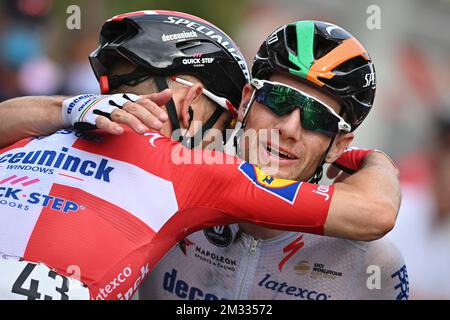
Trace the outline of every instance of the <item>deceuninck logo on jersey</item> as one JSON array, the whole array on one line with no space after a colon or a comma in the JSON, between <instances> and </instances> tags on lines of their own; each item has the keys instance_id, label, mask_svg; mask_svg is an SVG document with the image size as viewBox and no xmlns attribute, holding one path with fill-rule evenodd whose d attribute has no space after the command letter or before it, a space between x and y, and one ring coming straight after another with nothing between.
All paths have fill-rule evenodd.
<instances>
[{"instance_id":1,"label":"deceuninck logo on jersey","mask_svg":"<svg viewBox=\"0 0 450 320\"><path fill-rule=\"evenodd\" d=\"M261 188L286 201L293 205L299 190L301 182L290 180L276 178L265 173L259 168L247 162L243 162L238 168L240 171L256 185Z\"/></svg>"}]
</instances>

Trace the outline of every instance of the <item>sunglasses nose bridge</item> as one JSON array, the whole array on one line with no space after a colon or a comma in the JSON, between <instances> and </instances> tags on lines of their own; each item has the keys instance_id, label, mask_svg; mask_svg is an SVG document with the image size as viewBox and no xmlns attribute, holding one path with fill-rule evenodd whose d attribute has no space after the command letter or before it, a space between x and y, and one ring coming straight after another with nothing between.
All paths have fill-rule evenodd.
<instances>
[{"instance_id":1,"label":"sunglasses nose bridge","mask_svg":"<svg viewBox=\"0 0 450 320\"><path fill-rule=\"evenodd\" d=\"M290 139L299 140L301 136L301 133L303 129L301 123L301 112L299 108L295 108L293 111L281 117L278 117L277 125L274 127L280 131L280 136L285 139Z\"/></svg>"}]
</instances>

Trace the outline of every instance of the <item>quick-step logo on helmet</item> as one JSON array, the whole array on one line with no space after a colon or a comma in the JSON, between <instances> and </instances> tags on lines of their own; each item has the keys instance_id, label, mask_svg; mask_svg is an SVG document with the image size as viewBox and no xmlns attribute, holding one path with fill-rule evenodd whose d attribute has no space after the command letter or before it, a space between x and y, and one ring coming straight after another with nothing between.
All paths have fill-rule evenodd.
<instances>
[{"instance_id":1,"label":"quick-step logo on helmet","mask_svg":"<svg viewBox=\"0 0 450 320\"><path fill-rule=\"evenodd\" d=\"M240 54L233 44L229 42L226 38L224 39L225 34L221 35L217 31L202 24L197 23L187 19L173 16L169 16L164 22L178 25L184 25L187 27L205 35L217 42L225 48L234 58L240 66L248 82L250 80L248 68L244 58Z\"/></svg>"},{"instance_id":2,"label":"quick-step logo on helmet","mask_svg":"<svg viewBox=\"0 0 450 320\"><path fill-rule=\"evenodd\" d=\"M9 153L0 157L0 163L10 163L6 166L8 170L21 170L37 172L53 175L54 173L54 169L59 169L81 174L82 175L88 177L93 177L98 180L110 183L110 175L114 168L108 165L108 159L101 159L99 163L89 160L83 160L79 157L66 154L70 150L64 146L61 151L49 150L36 150L28 152L21 152Z\"/></svg>"}]
</instances>

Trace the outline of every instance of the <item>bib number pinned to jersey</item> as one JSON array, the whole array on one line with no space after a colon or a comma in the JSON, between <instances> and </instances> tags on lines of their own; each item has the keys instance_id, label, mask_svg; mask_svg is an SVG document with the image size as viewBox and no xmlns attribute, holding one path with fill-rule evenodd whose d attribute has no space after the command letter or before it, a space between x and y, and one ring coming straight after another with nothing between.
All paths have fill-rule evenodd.
<instances>
[{"instance_id":1,"label":"bib number pinned to jersey","mask_svg":"<svg viewBox=\"0 0 450 320\"><path fill-rule=\"evenodd\" d=\"M87 288L82 285L79 281L60 275L43 264L39 264L13 259L0 258L0 291L0 299L17 300L61 300L84 299L89 299L89 292Z\"/></svg>"}]
</instances>

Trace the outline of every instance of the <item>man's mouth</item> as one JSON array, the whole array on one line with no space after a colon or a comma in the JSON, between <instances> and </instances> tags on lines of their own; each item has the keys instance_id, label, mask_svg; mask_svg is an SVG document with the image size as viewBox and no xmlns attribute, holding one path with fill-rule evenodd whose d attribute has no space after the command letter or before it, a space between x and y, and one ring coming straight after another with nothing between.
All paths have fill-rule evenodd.
<instances>
[{"instance_id":1,"label":"man's mouth","mask_svg":"<svg viewBox=\"0 0 450 320\"><path fill-rule=\"evenodd\" d=\"M280 150L279 148L273 147L269 145L266 145L266 150L269 155L284 160L296 160L299 158L285 150Z\"/></svg>"}]
</instances>

